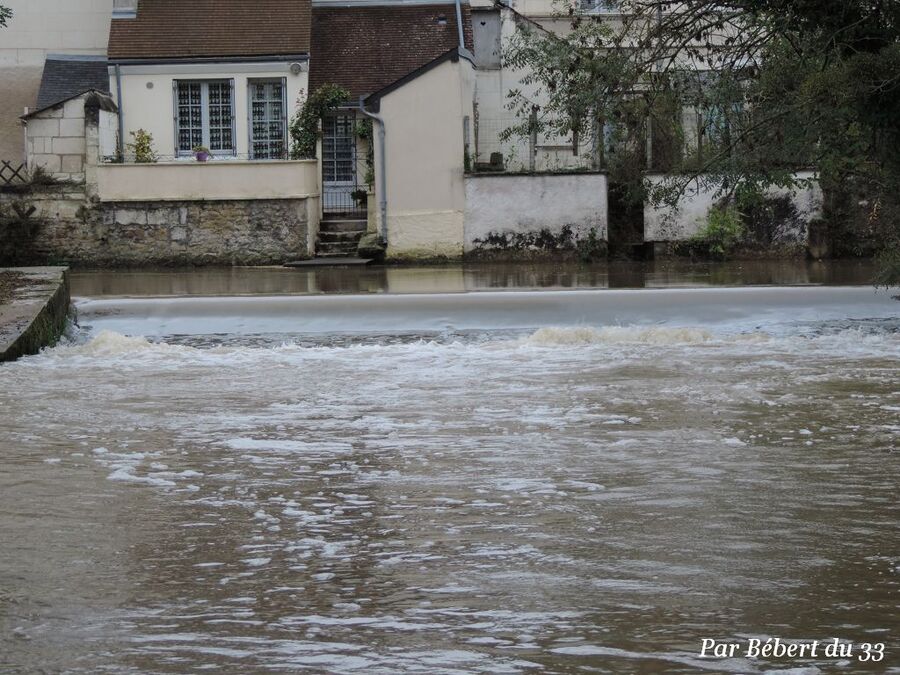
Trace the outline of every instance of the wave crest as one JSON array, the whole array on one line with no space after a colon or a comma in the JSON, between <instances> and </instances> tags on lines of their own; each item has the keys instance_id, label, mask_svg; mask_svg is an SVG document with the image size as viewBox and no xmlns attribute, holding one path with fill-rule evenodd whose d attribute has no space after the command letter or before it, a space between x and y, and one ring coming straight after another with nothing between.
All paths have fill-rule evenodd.
<instances>
[{"instance_id":1,"label":"wave crest","mask_svg":"<svg viewBox=\"0 0 900 675\"><path fill-rule=\"evenodd\" d=\"M677 327L607 327L601 328L583 327L567 328L549 327L540 329L524 340L525 344L544 346L568 345L617 344L626 344L630 343L662 345L675 344L697 344L711 341L715 338L709 331L699 328Z\"/></svg>"},{"instance_id":2,"label":"wave crest","mask_svg":"<svg viewBox=\"0 0 900 675\"><path fill-rule=\"evenodd\" d=\"M117 356L145 352L168 352L183 349L178 347L162 343L154 343L143 337L135 337L123 335L112 331L103 330L85 344L72 348L72 350L83 355L92 356Z\"/></svg>"}]
</instances>

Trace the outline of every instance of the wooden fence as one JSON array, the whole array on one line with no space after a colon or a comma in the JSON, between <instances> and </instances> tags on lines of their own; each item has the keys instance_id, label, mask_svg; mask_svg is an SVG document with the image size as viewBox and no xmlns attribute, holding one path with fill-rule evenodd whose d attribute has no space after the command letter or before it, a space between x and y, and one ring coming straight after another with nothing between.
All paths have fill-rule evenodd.
<instances>
[{"instance_id":1,"label":"wooden fence","mask_svg":"<svg viewBox=\"0 0 900 675\"><path fill-rule=\"evenodd\" d=\"M4 160L0 160L0 187L22 185L30 183L30 177L25 164L21 162L17 165Z\"/></svg>"}]
</instances>

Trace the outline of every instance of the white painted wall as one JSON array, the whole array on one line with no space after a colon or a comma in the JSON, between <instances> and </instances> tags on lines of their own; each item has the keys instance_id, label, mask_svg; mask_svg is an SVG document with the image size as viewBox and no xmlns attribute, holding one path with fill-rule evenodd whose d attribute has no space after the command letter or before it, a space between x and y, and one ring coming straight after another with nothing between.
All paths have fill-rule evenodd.
<instances>
[{"instance_id":1,"label":"white painted wall","mask_svg":"<svg viewBox=\"0 0 900 675\"><path fill-rule=\"evenodd\" d=\"M396 258L427 257L458 257L462 255L465 202L464 171L464 117L473 118L474 81L472 64L463 58L456 62L446 61L381 98L380 113L386 124L386 143L388 220L387 224L388 256ZM379 191L375 196L380 204L381 196Z\"/></svg>"},{"instance_id":2,"label":"white painted wall","mask_svg":"<svg viewBox=\"0 0 900 675\"><path fill-rule=\"evenodd\" d=\"M164 158L174 158L176 150L173 86L174 80L223 80L234 79L235 95L234 105L237 154L239 158L248 158L250 149L248 115L248 81L255 79L275 79L286 78L287 86L288 118L295 113L298 100L305 97L308 85L308 72L295 75L290 72L290 63L274 63L214 64L209 65L191 64L156 66L122 66L122 107L126 145L133 140L129 133L142 129L152 134L157 155ZM117 85L113 68L109 68L113 98L117 100Z\"/></svg>"},{"instance_id":3,"label":"white painted wall","mask_svg":"<svg viewBox=\"0 0 900 675\"><path fill-rule=\"evenodd\" d=\"M99 117L99 135L98 144L99 160L115 158L117 154L118 124L118 117L117 113L101 110Z\"/></svg>"},{"instance_id":4,"label":"white painted wall","mask_svg":"<svg viewBox=\"0 0 900 675\"><path fill-rule=\"evenodd\" d=\"M714 206L717 199L714 189L704 187L694 183L675 208L657 207L647 203L644 212L644 238L646 242L661 241L682 241L690 239L706 226L710 209ZM810 186L791 189L773 188L766 192L767 197L777 197L789 194L801 220L806 224L813 219L822 217L823 195L818 183L814 182ZM794 242L806 239L805 227L803 232L788 228L777 234L777 240ZM665 176L658 174L650 174L646 179L650 185L658 186L666 180ZM797 179L808 180L815 179L815 173L806 171L796 173Z\"/></svg>"},{"instance_id":5,"label":"white painted wall","mask_svg":"<svg viewBox=\"0 0 900 675\"><path fill-rule=\"evenodd\" d=\"M489 162L492 151L503 153L506 169L510 171L530 170L531 164L531 154L529 138L518 135L504 142L498 138L501 132L523 121L507 108L509 91L518 90L530 101L542 107L547 101L546 93L540 91L540 86L524 84L522 80L528 71L512 68L503 62L499 69L479 68L476 72L476 98L478 114L478 162ZM561 171L591 167L595 150L591 138L582 138L576 149L571 138L548 137L540 134L535 145L534 167L536 171ZM508 9L496 9L500 16L501 32L501 49L506 49L509 41L519 29L520 18ZM554 30L559 28L543 19L540 23ZM473 12L473 21L478 21L481 12Z\"/></svg>"},{"instance_id":6,"label":"white painted wall","mask_svg":"<svg viewBox=\"0 0 900 675\"><path fill-rule=\"evenodd\" d=\"M545 230L557 236L565 227L570 227L576 239L585 239L593 228L598 239L606 240L608 228L608 188L606 174L491 175L487 174L468 176L466 182L465 248L467 252L484 247L478 244L491 234L513 235L535 234Z\"/></svg>"}]
</instances>

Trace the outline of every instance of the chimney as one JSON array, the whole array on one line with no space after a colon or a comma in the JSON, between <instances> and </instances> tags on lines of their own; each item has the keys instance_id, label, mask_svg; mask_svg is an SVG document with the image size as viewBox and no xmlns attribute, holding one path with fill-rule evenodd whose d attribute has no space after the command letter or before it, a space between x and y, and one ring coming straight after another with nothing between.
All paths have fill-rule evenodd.
<instances>
[{"instance_id":1,"label":"chimney","mask_svg":"<svg viewBox=\"0 0 900 675\"><path fill-rule=\"evenodd\" d=\"M133 19L137 17L138 4L139 0L114 0L113 5L113 19Z\"/></svg>"}]
</instances>

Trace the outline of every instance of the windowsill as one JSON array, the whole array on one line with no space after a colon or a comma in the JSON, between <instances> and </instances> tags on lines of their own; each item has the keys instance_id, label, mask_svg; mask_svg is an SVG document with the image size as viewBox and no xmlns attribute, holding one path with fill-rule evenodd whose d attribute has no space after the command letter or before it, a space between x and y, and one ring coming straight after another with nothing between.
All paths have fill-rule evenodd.
<instances>
[{"instance_id":1,"label":"windowsill","mask_svg":"<svg viewBox=\"0 0 900 675\"><path fill-rule=\"evenodd\" d=\"M165 166L182 166L195 165L199 166L248 165L261 165L276 164L280 165L314 163L318 163L316 159L293 160L289 159L265 159L223 158L211 159L206 162L200 162L192 158L179 158L175 159L166 159L151 163L123 162L103 162L102 166L142 167Z\"/></svg>"}]
</instances>

